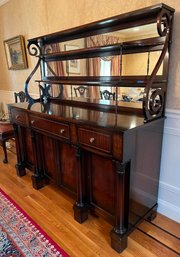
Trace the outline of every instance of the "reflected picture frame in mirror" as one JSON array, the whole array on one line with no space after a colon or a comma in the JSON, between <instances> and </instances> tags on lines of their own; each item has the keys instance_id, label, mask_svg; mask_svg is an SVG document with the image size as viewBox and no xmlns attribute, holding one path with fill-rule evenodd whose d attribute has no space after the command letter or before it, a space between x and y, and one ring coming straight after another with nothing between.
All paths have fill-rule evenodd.
<instances>
[{"instance_id":1,"label":"reflected picture frame in mirror","mask_svg":"<svg viewBox=\"0 0 180 257\"><path fill-rule=\"evenodd\" d=\"M66 61L66 69L67 73L81 74L80 73L80 60L74 59ZM65 51L70 51L79 49L79 46L71 45L65 45Z\"/></svg>"}]
</instances>

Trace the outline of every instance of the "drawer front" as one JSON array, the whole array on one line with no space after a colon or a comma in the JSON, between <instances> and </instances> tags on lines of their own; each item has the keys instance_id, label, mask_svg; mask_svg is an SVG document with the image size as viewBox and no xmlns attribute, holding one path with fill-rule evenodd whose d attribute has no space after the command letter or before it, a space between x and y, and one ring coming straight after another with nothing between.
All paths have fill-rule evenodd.
<instances>
[{"instance_id":1,"label":"drawer front","mask_svg":"<svg viewBox=\"0 0 180 257\"><path fill-rule=\"evenodd\" d=\"M12 110L11 111L12 119L14 123L20 124L23 125L28 126L28 117L27 113L24 112L19 110L14 109Z\"/></svg>"},{"instance_id":2,"label":"drawer front","mask_svg":"<svg viewBox=\"0 0 180 257\"><path fill-rule=\"evenodd\" d=\"M41 118L31 115L30 116L30 126L33 128L42 130L51 134L53 134L59 137L66 138L64 139L69 139L70 137L69 126L68 124L60 123L54 121L50 121L46 119Z\"/></svg>"},{"instance_id":3,"label":"drawer front","mask_svg":"<svg viewBox=\"0 0 180 257\"><path fill-rule=\"evenodd\" d=\"M87 130L88 129L79 128L78 130L78 134L79 142L80 144L85 145L90 147L95 148L102 151L110 153L111 151L111 136L108 134L95 131Z\"/></svg>"}]
</instances>

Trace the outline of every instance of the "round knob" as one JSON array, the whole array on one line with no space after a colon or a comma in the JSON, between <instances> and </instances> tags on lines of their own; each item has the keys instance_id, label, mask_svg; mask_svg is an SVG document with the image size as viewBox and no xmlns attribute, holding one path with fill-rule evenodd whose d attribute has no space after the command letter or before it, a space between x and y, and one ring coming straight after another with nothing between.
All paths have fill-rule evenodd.
<instances>
[{"instance_id":1,"label":"round knob","mask_svg":"<svg viewBox=\"0 0 180 257\"><path fill-rule=\"evenodd\" d=\"M33 120L32 119L31 124L34 124L35 121Z\"/></svg>"},{"instance_id":2,"label":"round knob","mask_svg":"<svg viewBox=\"0 0 180 257\"><path fill-rule=\"evenodd\" d=\"M60 132L62 134L66 131L63 129L61 129Z\"/></svg>"},{"instance_id":3,"label":"round knob","mask_svg":"<svg viewBox=\"0 0 180 257\"><path fill-rule=\"evenodd\" d=\"M16 115L16 119L19 119L20 117L20 115Z\"/></svg>"},{"instance_id":4,"label":"round knob","mask_svg":"<svg viewBox=\"0 0 180 257\"><path fill-rule=\"evenodd\" d=\"M91 137L93 138L90 138L89 142L90 140L90 144L91 143L95 142L95 138Z\"/></svg>"}]
</instances>

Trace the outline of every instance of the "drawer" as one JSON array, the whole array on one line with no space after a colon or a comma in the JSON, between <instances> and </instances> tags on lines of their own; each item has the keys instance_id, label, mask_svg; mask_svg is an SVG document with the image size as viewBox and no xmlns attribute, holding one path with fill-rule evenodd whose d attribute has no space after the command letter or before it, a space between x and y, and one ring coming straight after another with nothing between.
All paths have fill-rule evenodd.
<instances>
[{"instance_id":1,"label":"drawer","mask_svg":"<svg viewBox=\"0 0 180 257\"><path fill-rule=\"evenodd\" d=\"M89 130L81 128L79 128L78 131L78 136L79 142L80 144L88 146L102 151L110 153L111 151L111 137L109 134L103 133L96 131Z\"/></svg>"},{"instance_id":2,"label":"drawer","mask_svg":"<svg viewBox=\"0 0 180 257\"><path fill-rule=\"evenodd\" d=\"M57 122L48 120L46 119L41 118L31 115L30 116L30 126L33 128L42 130L49 133L49 134L56 135L56 136L68 139L70 138L69 125L67 124Z\"/></svg>"},{"instance_id":3,"label":"drawer","mask_svg":"<svg viewBox=\"0 0 180 257\"><path fill-rule=\"evenodd\" d=\"M28 117L27 113L24 112L19 110L14 109L12 110L11 111L12 119L14 123L23 125L28 126Z\"/></svg>"}]
</instances>

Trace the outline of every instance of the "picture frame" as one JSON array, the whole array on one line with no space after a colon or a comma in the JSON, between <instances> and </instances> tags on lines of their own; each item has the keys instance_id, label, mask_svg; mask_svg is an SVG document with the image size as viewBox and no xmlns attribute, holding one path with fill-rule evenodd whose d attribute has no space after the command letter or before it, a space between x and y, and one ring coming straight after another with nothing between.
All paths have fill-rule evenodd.
<instances>
[{"instance_id":1,"label":"picture frame","mask_svg":"<svg viewBox=\"0 0 180 257\"><path fill-rule=\"evenodd\" d=\"M14 37L4 41L4 45L6 57L8 68L10 70L19 70L28 68L26 53L25 48L24 39L25 38L21 35Z\"/></svg>"},{"instance_id":2,"label":"picture frame","mask_svg":"<svg viewBox=\"0 0 180 257\"><path fill-rule=\"evenodd\" d=\"M80 73L80 60L76 59L72 59L74 60L68 60L66 63L66 69L67 73L81 74ZM71 45L65 45L65 51L70 51L79 49L79 46Z\"/></svg>"}]
</instances>

